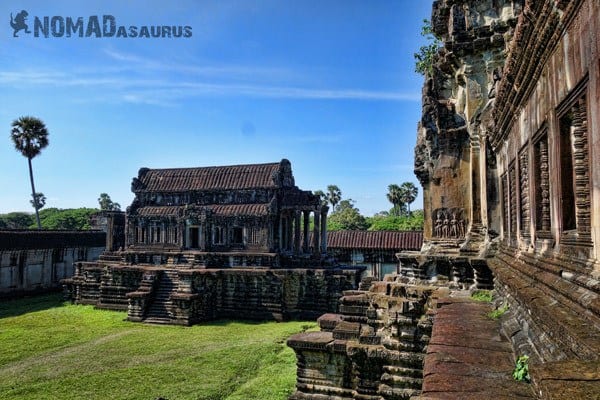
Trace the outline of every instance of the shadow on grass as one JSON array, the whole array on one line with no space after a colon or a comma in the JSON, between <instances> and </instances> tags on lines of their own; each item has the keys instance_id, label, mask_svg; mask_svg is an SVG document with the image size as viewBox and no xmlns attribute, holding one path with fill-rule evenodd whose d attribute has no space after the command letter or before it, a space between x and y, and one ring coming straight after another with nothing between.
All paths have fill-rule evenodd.
<instances>
[{"instance_id":1,"label":"shadow on grass","mask_svg":"<svg viewBox=\"0 0 600 400\"><path fill-rule=\"evenodd\" d=\"M16 299L4 299L0 300L0 318L4 318L17 316L28 313L64 306L64 301L62 293L51 293L49 294L43 294L28 296Z\"/></svg>"}]
</instances>

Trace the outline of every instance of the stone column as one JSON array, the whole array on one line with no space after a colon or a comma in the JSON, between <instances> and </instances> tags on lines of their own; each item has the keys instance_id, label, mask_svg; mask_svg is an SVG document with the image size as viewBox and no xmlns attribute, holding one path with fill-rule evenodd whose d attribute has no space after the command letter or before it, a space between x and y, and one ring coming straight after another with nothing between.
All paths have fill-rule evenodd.
<instances>
[{"instance_id":1,"label":"stone column","mask_svg":"<svg viewBox=\"0 0 600 400\"><path fill-rule=\"evenodd\" d=\"M313 255L318 256L320 252L319 250L320 242L320 216L319 212L315 210L314 213L314 221L313 238L312 242L313 246Z\"/></svg>"},{"instance_id":2,"label":"stone column","mask_svg":"<svg viewBox=\"0 0 600 400\"><path fill-rule=\"evenodd\" d=\"M286 245L287 250L292 250L294 246L294 242L293 237L294 229L293 225L294 219L292 215L288 213L287 220L287 247Z\"/></svg>"},{"instance_id":3,"label":"stone column","mask_svg":"<svg viewBox=\"0 0 600 400\"><path fill-rule=\"evenodd\" d=\"M206 231L206 223L201 221L200 226L198 230L198 241L199 247L201 251L206 251L206 237L207 239Z\"/></svg>"},{"instance_id":4,"label":"stone column","mask_svg":"<svg viewBox=\"0 0 600 400\"><path fill-rule=\"evenodd\" d=\"M472 198L471 205L471 229L476 225L481 224L482 221L481 216L481 201L480 190L481 186L480 173L480 149L479 136L471 139L471 153L470 157L471 165L471 194Z\"/></svg>"},{"instance_id":5,"label":"stone column","mask_svg":"<svg viewBox=\"0 0 600 400\"><path fill-rule=\"evenodd\" d=\"M321 253L326 253L327 251L327 215L328 209L327 207L323 207L321 211L321 238L320 249Z\"/></svg>"},{"instance_id":6,"label":"stone column","mask_svg":"<svg viewBox=\"0 0 600 400\"><path fill-rule=\"evenodd\" d=\"M282 238L283 230L283 217L280 212L279 218L278 229L278 238L277 242L276 251L282 251L283 249L283 236Z\"/></svg>"},{"instance_id":7,"label":"stone column","mask_svg":"<svg viewBox=\"0 0 600 400\"><path fill-rule=\"evenodd\" d=\"M300 211L296 210L294 212L294 253L299 255L300 251L300 240L301 232L300 228L301 218Z\"/></svg>"},{"instance_id":8,"label":"stone column","mask_svg":"<svg viewBox=\"0 0 600 400\"><path fill-rule=\"evenodd\" d=\"M304 222L303 231L303 245L302 243L303 251L304 253L308 253L309 249L309 218L310 212L305 210L306 211L303 211Z\"/></svg>"}]
</instances>

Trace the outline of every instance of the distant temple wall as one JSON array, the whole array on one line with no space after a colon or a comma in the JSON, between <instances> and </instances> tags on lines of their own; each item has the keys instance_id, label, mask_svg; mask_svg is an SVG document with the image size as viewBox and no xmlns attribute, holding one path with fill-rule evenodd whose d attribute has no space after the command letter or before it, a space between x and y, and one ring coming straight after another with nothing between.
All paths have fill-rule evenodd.
<instances>
[{"instance_id":1,"label":"distant temple wall","mask_svg":"<svg viewBox=\"0 0 600 400\"><path fill-rule=\"evenodd\" d=\"M74 262L96 260L105 249L106 233L99 231L44 231L30 230L24 231L0 230L0 297L8 297L28 293L54 290L62 287L60 283L61 279L70 278L74 272Z\"/></svg>"}]
</instances>

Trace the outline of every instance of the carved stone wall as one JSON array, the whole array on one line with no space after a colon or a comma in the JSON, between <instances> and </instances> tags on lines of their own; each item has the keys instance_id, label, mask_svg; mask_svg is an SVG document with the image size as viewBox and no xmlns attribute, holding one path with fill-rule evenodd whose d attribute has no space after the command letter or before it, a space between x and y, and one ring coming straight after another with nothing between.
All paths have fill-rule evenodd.
<instances>
[{"instance_id":1,"label":"carved stone wall","mask_svg":"<svg viewBox=\"0 0 600 400\"><path fill-rule=\"evenodd\" d=\"M232 268L228 269L174 268L165 269L165 266L112 264L101 260L95 263L78 263L76 273L72 279L63 280L68 296L77 303L117 310L128 310L130 320L137 321L151 320L157 322L188 325L219 318L262 320L270 319L283 320L294 318L315 319L324 313L337 311L338 301L343 291L357 288L362 268L329 269L250 269Z\"/></svg>"},{"instance_id":2,"label":"carved stone wall","mask_svg":"<svg viewBox=\"0 0 600 400\"><path fill-rule=\"evenodd\" d=\"M500 80L506 41L510 39L511 33L521 8L520 1L444 1L433 2L432 26L435 33L443 41L444 46L432 71L427 77L423 90L423 113L418 129L417 145L415 151L415 173L423 186L425 218L425 241L444 239L458 239L470 241L483 241L488 228L487 215L495 210L482 211L482 197L486 196L487 174L480 172L480 165L489 165L486 135L488 129L492 100L495 96L495 85ZM448 232L444 233L444 218L438 218L439 210L461 210L454 229L452 223L452 213L448 217ZM495 197L490 207L499 207L495 182L490 182L490 194ZM459 229L459 223L465 225ZM456 243L457 250L461 245Z\"/></svg>"}]
</instances>

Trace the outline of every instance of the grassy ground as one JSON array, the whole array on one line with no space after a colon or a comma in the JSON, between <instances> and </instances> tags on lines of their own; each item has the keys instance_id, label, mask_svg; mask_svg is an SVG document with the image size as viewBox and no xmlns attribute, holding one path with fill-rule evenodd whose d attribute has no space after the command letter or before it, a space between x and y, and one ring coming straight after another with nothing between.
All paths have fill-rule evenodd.
<instances>
[{"instance_id":1,"label":"grassy ground","mask_svg":"<svg viewBox=\"0 0 600 400\"><path fill-rule=\"evenodd\" d=\"M89 306L76 306L63 303L58 295L47 295L28 299L0 303L0 399L139 399L152 400L159 397L170 399L282 400L292 393L295 381L295 357L293 351L285 346L285 338L308 327L314 328L314 323L299 322L277 323L273 322L257 323L221 321L191 327L157 326L126 322L124 312L96 310Z\"/></svg>"}]
</instances>

